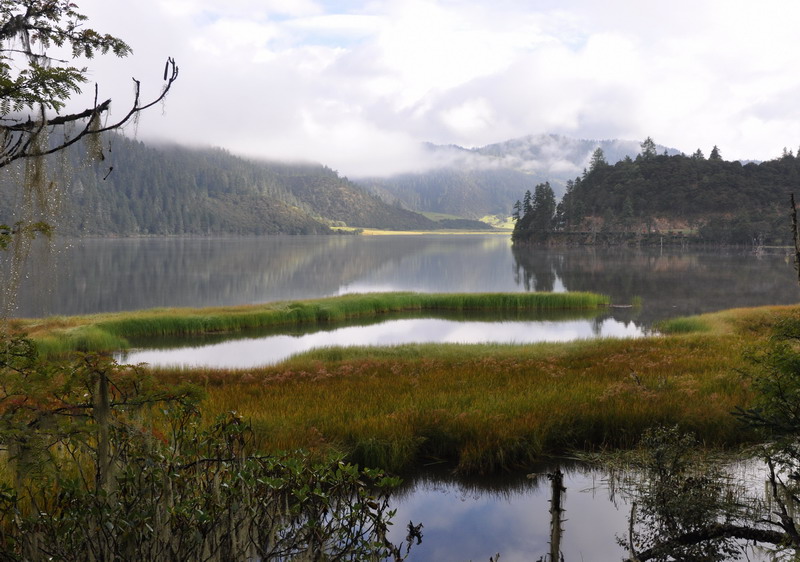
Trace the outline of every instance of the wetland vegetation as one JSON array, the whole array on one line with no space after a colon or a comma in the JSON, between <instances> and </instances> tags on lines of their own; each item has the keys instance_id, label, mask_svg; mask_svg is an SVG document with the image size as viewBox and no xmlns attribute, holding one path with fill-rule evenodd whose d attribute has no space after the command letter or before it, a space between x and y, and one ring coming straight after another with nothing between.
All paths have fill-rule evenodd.
<instances>
[{"instance_id":1,"label":"wetland vegetation","mask_svg":"<svg viewBox=\"0 0 800 562\"><path fill-rule=\"evenodd\" d=\"M299 458L306 475L320 475L329 482L340 459L408 475L434 467L494 483L500 474L518 474L576 451L602 452L635 447L646 429L662 423L695 433L700 444L734 449L763 439L756 430L743 428L729 412L754 405L758 394L750 379L739 374L751 367L744 354L767 343L778 320L799 314L793 307L752 308L674 319L676 315L733 306L793 301L791 268L780 255L754 256L570 250L561 252L513 251L498 237L383 237L327 239L157 240L119 241L113 248L136 249L133 266L152 256L171 276L151 271L130 278L109 241L87 241L86 257L120 264L119 280L106 279L120 295L155 294L155 287L178 285L174 263L182 263L187 282L199 274L210 282L199 290L173 290L175 301L190 305L203 288L232 302L211 308L165 308L128 312L11 320L10 325L35 337L49 354L71 354L68 349L114 349L139 342L139 334L207 332L203 339L244 336L255 324L286 332L335 327L348 322L372 323L406 309L415 315L422 294L433 317L468 317L455 309L484 308L479 317L531 315L513 312L522 301L546 311L546 316L605 316L659 330L662 336L624 340L604 339L557 344L414 345L318 349L268 367L171 369L141 366L139 372L168 389L193 387L201 417L194 421L203 432L232 411L248 425L248 447L253 454L282 459L282 451L305 451ZM607 297L584 308L562 309L564 296L550 296L550 309L527 290L597 288L619 304L630 304L641 294L641 308L609 308ZM87 274L80 283L85 297L64 306L95 305L110 289ZM301 296L249 307L235 303L256 301L267 285L283 284ZM429 544L435 549L434 521L425 515L435 506L403 513L402 520L430 525ZM398 287L403 294L345 294L335 298L307 298L336 292L341 285L349 291ZM299 281L330 265L343 275L308 284ZM568 541L575 541L577 514L567 501ZM431 295L418 292L445 285L458 288L463 295ZM293 257L292 268L277 267L266 256ZM514 537L492 542L507 559ZM226 265L206 263L218 245ZM425 541L412 552L412 559L427 559ZM490 287L500 287L506 294L488 300ZM405 538L404 528L389 537L399 545ZM186 505L201 501L202 496L185 496ZM484 551L463 551L468 559ZM236 269L236 276L213 274ZM563 548L582 548L580 540ZM88 262L87 271L102 273Z\"/></svg>"},{"instance_id":2,"label":"wetland vegetation","mask_svg":"<svg viewBox=\"0 0 800 562\"><path fill-rule=\"evenodd\" d=\"M672 427L677 435L693 434L693 448L737 449L765 438L755 425L743 426L731 412L759 412L764 386L743 375L754 367L747 355L767 346L782 328L800 321L800 307L784 306L733 310L661 322L660 336L522 345L419 345L319 349L269 367L240 369L120 367L90 354L60 364L74 366L57 376L69 393L52 402L45 390L16 404L9 393L6 412L38 412L47 436L59 435L64 448L78 464L59 453L40 458L17 455L16 470L23 468L27 506L49 501L47 491L34 486L42 471L63 470L59 486L73 486L93 473L100 488L113 479L116 498L130 498L113 506L81 495L70 504L121 524L125 519L115 509L126 502L139 506L139 515L172 529L177 537L194 525L204 529L201 540L182 544L182 552L225 552L277 548L335 548L345 525L359 524L352 548L378 548L363 554L382 558L400 550L385 535L389 487L397 484L380 472L369 472L379 485L359 505L377 505L377 511L352 512L336 493L367 493L350 479L365 480L355 465L409 475L423 467L438 466L462 475L492 475L536 469L542 461L569 455L632 449L659 428ZM65 439L74 426L51 421L65 412L98 408L98 373L109 373L114 438L128 444L115 449L104 469L90 467L103 436L92 429L84 446ZM291 317L329 323L333 311L374 311L378 302L414 302L411 295L356 296L277 305ZM34 511L25 511L20 528L4 528L11 540L20 532L36 538L30 549L54 537L74 533L78 515L70 510L51 511L50 527L32 518ZM162 533L95 536L90 533L62 547L82 549L80 540L99 540L97 548L121 553L134 546L164 553L179 547ZM542 295L426 296L438 306L467 307L490 302L497 306L543 306L555 303ZM157 482L164 470L177 470L186 488L174 488L175 503L206 514L174 518L176 512L134 499L136 490L149 490L146 497L161 498ZM325 544L274 542L289 532L305 537L307 522L318 518L313 509L327 509L336 514ZM638 526L637 545L646 560L670 539ZM253 543L219 529L269 529L269 520L278 534ZM245 514L225 506L242 492L262 502ZM197 326L200 310L174 316L168 326ZM674 472L664 481L688 486L709 477ZM663 507L654 503L641 516L644 525L655 525ZM141 326L120 321L126 315L95 316L103 326ZM607 299L577 295L576 306L606 307ZM297 505L286 512L274 510L284 494ZM311 503L294 493L310 486L316 496ZM228 496L216 491L236 481L245 482ZM49 328L64 329L69 322L55 318ZM286 451L304 451L301 462L286 456ZM209 311L205 326L223 326ZM784 536L774 529L763 536L777 540ZM405 549L417 539L412 525ZM725 492L709 479L707 489ZM45 322L32 322L42 335ZM46 530L31 535L29 525ZM78 373L77 378L63 379L67 372ZM76 319L73 327L91 325ZM172 403L166 410L151 406ZM205 493L191 494L192 485ZM726 531L743 534L739 526Z\"/></svg>"},{"instance_id":3,"label":"wetland vegetation","mask_svg":"<svg viewBox=\"0 0 800 562\"><path fill-rule=\"evenodd\" d=\"M274 326L328 325L347 320L372 318L394 312L416 312L513 311L517 312L598 310L611 304L609 297L588 293L495 293L455 294L382 293L363 295L347 295L335 298L273 303L261 305L198 309L158 309L124 313L26 320L20 319L11 321L10 329L26 333L36 340L41 353L51 355L72 351L113 351L128 348L127 338L164 337L238 332Z\"/></svg>"},{"instance_id":4,"label":"wetland vegetation","mask_svg":"<svg viewBox=\"0 0 800 562\"><path fill-rule=\"evenodd\" d=\"M769 337L770 327L781 318L798 314L791 306L728 311L694 318L665 321L660 326L664 336L635 339L606 339L558 344L500 345L407 345L382 348L334 348L315 350L270 367L239 369L193 369L145 368L163 382L197 384L207 393L201 408L211 417L234 410L252 423L256 447L264 452L303 448L319 455L339 454L362 465L402 471L433 462L447 462L463 473L485 473L524 468L546 456L573 451L635 446L643 431L657 425L678 425L708 445L735 446L755 437L739 427L729 412L751 404L753 396L749 383L738 374L744 367L746 350ZM212 310L162 310L37 321L15 321L15 329L26 329L52 353L76 349L113 349L133 336L235 330L271 324L332 323L341 318L368 317L394 310L533 309L596 308L608 306L607 298L588 294L523 294L424 295L404 294L350 295L339 298Z\"/></svg>"},{"instance_id":5,"label":"wetland vegetation","mask_svg":"<svg viewBox=\"0 0 800 562\"><path fill-rule=\"evenodd\" d=\"M459 471L486 473L523 468L544 457L572 451L634 446L647 427L677 424L709 445L734 446L755 438L737 424L730 414L737 406L748 406L754 398L749 383L737 372L744 367L746 350L769 335L769 326L780 317L798 313L794 308L767 308L716 313L696 321L704 331L638 339L598 340L558 344L510 345L411 345L383 348L333 348L310 352L271 367L242 369L152 369L159 379L174 382L192 382L202 385L208 396L204 406L211 414L234 409L252 421L258 443L268 451L299 447L321 452L338 451L357 463L401 471L432 462L448 462Z\"/></svg>"},{"instance_id":6,"label":"wetland vegetation","mask_svg":"<svg viewBox=\"0 0 800 562\"><path fill-rule=\"evenodd\" d=\"M507 319L520 301L547 310L547 315L608 315L658 329L662 336L627 340L605 339L558 344L408 345L379 348L335 348L312 351L268 367L183 369L140 367L139 372L169 389L192 387L200 394L198 429L212 427L216 417L234 412L249 423L249 446L256 455L279 456L281 451L304 449L303 463L316 475L344 460L403 474L434 467L495 482L497 475L522 471L576 451L607 451L635 446L646 429L662 423L695 433L700 444L734 449L762 439L756 430L743 428L729 412L754 405L757 395L750 379L739 374L751 366L744 354L769 342L777 321L798 315L794 307L750 308L665 321L679 313L720 308L720 303L752 305L772 301L793 302L791 291L776 293L771 289L791 283L791 267L779 256L684 255L585 251L510 253L507 245L493 235L486 244L475 238L358 240L354 237L334 241L354 252L340 262L349 268L342 281L328 279L315 291L335 292L337 281L363 291L373 287L415 287L430 278L461 288L460 282L474 283L471 272L482 273L482 285L464 285L462 295L425 295L433 315L461 317L462 313L443 310L486 306L483 317L504 306ZM139 340L130 334L214 332L203 339L245 335L253 324L289 331L335 327L346 320L372 322L398 310L420 309L418 293L347 295L331 299L285 300L255 306L233 305L209 308L166 308L144 311L12 320L9 324L42 342L47 353L60 354L74 348L111 350ZM532 293L514 292L487 299L486 286L518 291L523 283L526 290L547 287L557 290L596 287L613 296L613 303L632 303L637 295L644 295L640 309L609 308L606 297L583 308L548 308ZM259 258L252 272L237 265L237 277L209 277L209 282L226 281L236 285L214 285L214 293L254 300L264 268L288 276L287 286L309 291L296 277ZM121 241L118 247L206 248L208 240L141 241ZM250 256L257 246L282 242L254 240L221 241L228 259L239 246ZM481 260L481 248L492 258L452 273L452 267L467 254ZM319 264L286 240L302 267L315 270ZM354 266L355 254L378 260L359 273ZM384 250L395 245L421 253L388 257ZM325 259L338 254L337 245L326 244ZM170 252L170 260L179 259L190 273L194 264ZM562 306L565 297L550 296L552 306ZM408 518L425 523L424 515L413 511ZM105 248L107 242L91 242L91 248ZM404 538L402 530L391 539L396 543ZM204 262L207 253L191 251Z\"/></svg>"}]
</instances>

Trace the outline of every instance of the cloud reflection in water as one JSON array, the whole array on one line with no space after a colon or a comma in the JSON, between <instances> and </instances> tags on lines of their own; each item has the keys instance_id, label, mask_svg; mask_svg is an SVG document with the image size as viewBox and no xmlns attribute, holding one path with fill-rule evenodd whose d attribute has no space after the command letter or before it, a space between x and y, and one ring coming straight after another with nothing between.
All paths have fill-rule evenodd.
<instances>
[{"instance_id":1,"label":"cloud reflection in water","mask_svg":"<svg viewBox=\"0 0 800 562\"><path fill-rule=\"evenodd\" d=\"M418 483L410 493L395 500L392 505L397 510L392 540L399 543L404 537L405 523L410 520L424 525L422 544L413 548L408 562L430 562L446 560L487 560L499 552L501 562L530 562L549 552L551 516L549 512L551 496L549 482L543 477L536 484L509 487L500 493L465 489L456 483ZM616 536L625 534L629 506L625 503L612 501L602 479L604 473L596 471L567 471L564 483L567 489L563 502L564 512L562 552L566 561L621 560L626 552L616 543Z\"/></svg>"},{"instance_id":2,"label":"cloud reflection in water","mask_svg":"<svg viewBox=\"0 0 800 562\"><path fill-rule=\"evenodd\" d=\"M626 323L610 318L603 320L534 321L493 322L459 321L436 319L403 319L365 326L353 326L298 336L276 335L251 339L240 339L210 345L164 350L134 350L120 355L118 359L127 363L145 363L161 366L171 365L202 366L225 368L244 368L277 363L293 355L314 349L336 346L387 346L414 343L458 343L467 344L490 343L505 343L522 344L542 342L560 342L599 337L642 337L643 331L633 323Z\"/></svg>"}]
</instances>

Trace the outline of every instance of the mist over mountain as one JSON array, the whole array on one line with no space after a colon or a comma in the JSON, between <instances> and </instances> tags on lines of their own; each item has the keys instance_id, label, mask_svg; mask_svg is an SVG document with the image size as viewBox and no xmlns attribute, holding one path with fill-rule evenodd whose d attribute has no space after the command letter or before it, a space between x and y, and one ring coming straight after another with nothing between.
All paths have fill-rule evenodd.
<instances>
[{"instance_id":1,"label":"mist over mountain","mask_svg":"<svg viewBox=\"0 0 800 562\"><path fill-rule=\"evenodd\" d=\"M633 158L641 152L641 141L575 139L558 135L531 135L477 148L465 148L454 145L425 144L429 158L425 164L431 167L418 173L407 173L383 177L354 177L353 181L385 199L415 211L444 213L478 219L488 215L509 215L514 202L528 189L532 189L537 183L549 181L558 198L564 194L566 181L581 175L588 166L593 152L598 148L602 148L607 162L613 164L627 157ZM656 145L659 153L680 154L679 150Z\"/></svg>"},{"instance_id":2,"label":"mist over mountain","mask_svg":"<svg viewBox=\"0 0 800 562\"><path fill-rule=\"evenodd\" d=\"M490 215L508 216L515 201L538 183L548 180L560 197L566 181L582 174L595 148L601 147L609 164L641 152L639 141L581 140L554 135L529 136L472 149L451 145L425 144L427 171L386 177L349 180L323 164L264 161L244 158L216 148L189 148L176 145L147 144L121 135L110 135L104 138L105 160L91 164L85 162L86 147L77 144L66 155L66 173L59 172L63 163L52 158L49 166L58 178L56 196L61 199L64 219L58 229L65 234L115 235L246 234L294 234L329 233L334 226L404 230L465 229L490 228L475 220ZM0 223L11 224L23 219L22 166L0 178ZM461 218L434 220L419 213L428 211Z\"/></svg>"},{"instance_id":3,"label":"mist over mountain","mask_svg":"<svg viewBox=\"0 0 800 562\"><path fill-rule=\"evenodd\" d=\"M330 233L332 226L410 230L418 229L433 230L444 226L415 212L389 204L321 164L267 162L242 158L221 149L200 149L169 145L150 145L119 135L110 135L104 139L104 160L92 163L86 163L86 147L79 143L64 154L64 162L50 157L48 165L57 181L45 196L61 202L61 220L57 230L62 234L117 235L313 234ZM13 224L22 220L43 220L51 223L54 218L25 216L32 207L25 202L22 165L0 176L0 223Z\"/></svg>"}]
</instances>

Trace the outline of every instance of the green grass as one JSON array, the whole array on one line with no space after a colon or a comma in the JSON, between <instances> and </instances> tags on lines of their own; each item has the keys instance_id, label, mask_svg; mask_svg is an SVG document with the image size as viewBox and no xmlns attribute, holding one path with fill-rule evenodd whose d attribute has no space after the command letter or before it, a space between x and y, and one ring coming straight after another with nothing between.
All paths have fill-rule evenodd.
<instances>
[{"instance_id":1,"label":"green grass","mask_svg":"<svg viewBox=\"0 0 800 562\"><path fill-rule=\"evenodd\" d=\"M682 334L708 332L712 329L702 318L696 317L680 317L660 322L657 327L659 331L665 334Z\"/></svg>"},{"instance_id":2,"label":"green grass","mask_svg":"<svg viewBox=\"0 0 800 562\"><path fill-rule=\"evenodd\" d=\"M748 381L739 374L750 367L744 358L747 349L768 336L777 319L800 311L791 307L729 311L695 319L707 328L705 332L636 339L602 339L559 344L505 345L409 345L381 348L332 348L313 351L268 368L236 369L155 370L164 381L201 383L209 395L203 407L213 414L235 409L253 422L263 450L302 448L322 453L339 452L356 462L401 471L429 463L448 462L461 472L487 473L531 466L543 457L577 450L588 451L635 446L644 430L660 424L679 425L682 430L694 432L702 443L712 446L734 446L755 438L740 427L730 412L751 403L753 396Z\"/></svg>"},{"instance_id":3,"label":"green grass","mask_svg":"<svg viewBox=\"0 0 800 562\"><path fill-rule=\"evenodd\" d=\"M374 293L349 295L324 299L274 303L262 305L200 309L156 309L136 312L38 320L17 320L13 325L15 330L28 333L39 345L42 353L51 356L75 350L88 351L112 351L127 348L129 338L181 336L215 333L228 333L269 327L328 324L361 318L370 318L390 313L402 312L527 311L598 310L610 304L608 297L589 293L495 293L473 294Z\"/></svg>"},{"instance_id":4,"label":"green grass","mask_svg":"<svg viewBox=\"0 0 800 562\"><path fill-rule=\"evenodd\" d=\"M438 221L444 219L463 219L466 217L449 214L445 213L429 212L419 212L424 216L434 221Z\"/></svg>"},{"instance_id":5,"label":"green grass","mask_svg":"<svg viewBox=\"0 0 800 562\"><path fill-rule=\"evenodd\" d=\"M728 413L749 400L749 388L735 371L740 361L733 351L742 345L735 337L682 336L678 337L513 346L499 345L416 345L374 349L367 348L318 350L273 367L242 370L156 370L163 380L201 382L209 395L204 405L211 415L234 409L253 422L264 450L300 448L342 452L357 463L401 470L431 462L447 461L463 472L485 473L529 466L542 457L572 450L635 446L643 430L655 424L680 424L684 429L697 431L704 442L728 446L747 438Z\"/></svg>"},{"instance_id":6,"label":"green grass","mask_svg":"<svg viewBox=\"0 0 800 562\"><path fill-rule=\"evenodd\" d=\"M496 228L510 231L514 231L513 230L516 224L513 218L509 216L493 215L488 215L481 218L480 220Z\"/></svg>"}]
</instances>

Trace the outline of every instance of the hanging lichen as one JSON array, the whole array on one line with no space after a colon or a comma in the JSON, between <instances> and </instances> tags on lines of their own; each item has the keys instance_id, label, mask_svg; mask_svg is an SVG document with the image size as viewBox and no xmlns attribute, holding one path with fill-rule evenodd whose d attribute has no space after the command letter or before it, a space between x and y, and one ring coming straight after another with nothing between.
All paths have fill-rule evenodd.
<instances>
[{"instance_id":1,"label":"hanging lichen","mask_svg":"<svg viewBox=\"0 0 800 562\"><path fill-rule=\"evenodd\" d=\"M93 58L95 54L113 54L121 58L131 53L130 47L122 40L109 34L100 33L86 26L87 17L77 10L78 6L70 2L1 2L0 7L0 81L3 85L0 97L0 169L9 204L3 207L0 219L0 313L0 332L5 330L5 321L15 308L17 291L23 278L23 266L30 253L33 240L40 234L49 234L56 226L62 210L62 200L71 174L63 164L68 161L64 153L85 137L90 161L105 160L100 133L121 128L128 122L137 120L139 113L164 100L178 74L178 67L173 58L167 58L164 74L165 83L159 96L144 102L140 96L140 82L134 79L133 102L109 124L110 99L99 99L99 86L95 84L94 102L84 110L66 114L67 102L81 92L88 79L88 68L73 65L73 61L48 56L48 48L61 47L63 52L72 52L72 59ZM59 154L63 159L55 181L47 168L49 154ZM64 130L64 137L50 139L50 134L60 130Z\"/></svg>"},{"instance_id":2,"label":"hanging lichen","mask_svg":"<svg viewBox=\"0 0 800 562\"><path fill-rule=\"evenodd\" d=\"M64 194L72 173L65 150L58 154L56 175L50 168L53 158L45 156L50 143L50 132L43 111L40 122L36 123L35 134L31 135L29 142L32 156L24 160L24 164L5 168L2 173L8 174L11 181L6 182L6 188L17 190L13 198L16 202L12 213L8 217L10 225L6 225L5 235L9 252L5 265L0 271L0 281L2 285L2 312L3 324L0 329L5 331L5 320L11 316L16 309L18 292L25 277L25 268L30 267L32 247L35 239L44 238L46 243L42 245L42 251L37 253L39 258L45 262L49 261L53 250L52 232L56 230L61 221Z\"/></svg>"},{"instance_id":3,"label":"hanging lichen","mask_svg":"<svg viewBox=\"0 0 800 562\"><path fill-rule=\"evenodd\" d=\"M16 197L18 203L8 234L11 240L10 249L10 260L5 269L2 281L3 299L3 320L9 318L16 307L17 296L23 277L23 268L29 258L33 239L39 234L49 234L52 230L54 221L58 211L58 201L54 201L50 196L56 192L55 183L48 179L47 162L43 154L48 141L47 127L42 112L42 123L37 123L36 132L30 139L31 151L35 155L25 160L21 181L16 184L21 190Z\"/></svg>"},{"instance_id":4,"label":"hanging lichen","mask_svg":"<svg viewBox=\"0 0 800 562\"><path fill-rule=\"evenodd\" d=\"M87 155L90 160L97 161L101 161L105 159L103 151L101 136L99 132L101 128L101 118L99 113L97 111L91 115L88 127L89 133L86 137L87 151Z\"/></svg>"}]
</instances>

